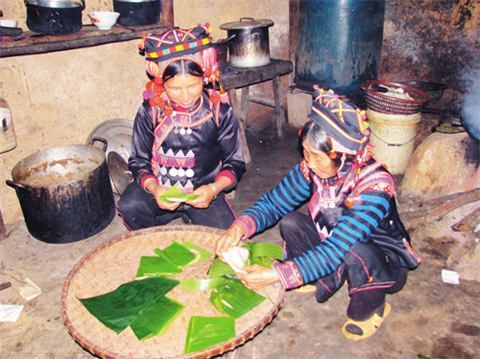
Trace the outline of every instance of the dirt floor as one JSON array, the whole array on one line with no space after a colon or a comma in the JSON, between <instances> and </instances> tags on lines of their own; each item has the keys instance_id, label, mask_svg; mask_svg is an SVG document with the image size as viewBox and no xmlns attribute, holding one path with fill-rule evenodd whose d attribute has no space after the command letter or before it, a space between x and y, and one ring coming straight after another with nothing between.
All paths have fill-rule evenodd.
<instances>
[{"instance_id":1,"label":"dirt floor","mask_svg":"<svg viewBox=\"0 0 480 359\"><path fill-rule=\"evenodd\" d=\"M349 298L345 285L334 297L323 304L316 303L314 292L306 293L288 291L285 295L285 303L279 313L265 329L243 345L222 356L229 359L266 358L322 358L337 359L360 358L377 359L443 357L449 359L467 359L480 358L480 283L475 280L461 280L459 285L445 284L441 277L451 245L448 236L441 240L425 238L420 235L412 238L413 247L424 260L418 269L410 273L407 284L401 292L386 298L393 308L379 332L364 341L356 342L347 340L339 331L347 318L345 313ZM32 358L83 359L95 357L76 343L64 325L60 311L62 287L69 272L78 261L96 247L111 238L127 232L117 215L111 224L99 234L84 240L68 244L46 244L30 236L23 221L7 226L8 237L0 243L0 280L10 279L14 286L0 292L0 304L16 304L25 306L17 321L0 323L0 357L4 359ZM277 183L301 158L297 147L298 129L287 127L287 137L282 141L277 139L272 110L264 111L248 124L247 134L252 160L235 193L235 198L230 201L236 213L240 214ZM43 294L27 302L18 293L19 282L10 278L24 274L41 288ZM252 240L282 244L277 226L257 236ZM256 107L252 106L251 115L257 114Z\"/></svg>"}]
</instances>

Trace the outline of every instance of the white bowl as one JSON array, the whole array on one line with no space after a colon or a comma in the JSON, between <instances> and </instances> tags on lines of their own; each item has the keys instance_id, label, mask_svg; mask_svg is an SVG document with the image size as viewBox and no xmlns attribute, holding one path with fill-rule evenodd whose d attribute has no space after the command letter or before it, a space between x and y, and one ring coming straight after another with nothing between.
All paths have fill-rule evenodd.
<instances>
[{"instance_id":1,"label":"white bowl","mask_svg":"<svg viewBox=\"0 0 480 359\"><path fill-rule=\"evenodd\" d=\"M88 13L89 18L96 27L101 30L110 30L115 24L120 14L119 12L105 11L94 11L96 12L92 12Z\"/></svg>"},{"instance_id":2,"label":"white bowl","mask_svg":"<svg viewBox=\"0 0 480 359\"><path fill-rule=\"evenodd\" d=\"M18 24L18 21L16 20L14 20L0 19L0 26L12 28L16 28Z\"/></svg>"}]
</instances>

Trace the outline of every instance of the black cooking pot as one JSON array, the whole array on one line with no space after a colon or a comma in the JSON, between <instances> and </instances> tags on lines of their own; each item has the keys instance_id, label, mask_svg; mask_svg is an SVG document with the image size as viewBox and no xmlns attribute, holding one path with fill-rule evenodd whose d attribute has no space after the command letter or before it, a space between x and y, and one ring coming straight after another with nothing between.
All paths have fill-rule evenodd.
<instances>
[{"instance_id":1,"label":"black cooking pot","mask_svg":"<svg viewBox=\"0 0 480 359\"><path fill-rule=\"evenodd\" d=\"M82 29L82 12L85 8L85 0L25 0L25 4L27 9L27 17L26 22L27 26L31 31L42 34L55 35L63 35L76 33Z\"/></svg>"},{"instance_id":2,"label":"black cooking pot","mask_svg":"<svg viewBox=\"0 0 480 359\"><path fill-rule=\"evenodd\" d=\"M12 177L13 181L7 180L7 184L15 189L19 200L28 230L32 236L42 241L50 243L69 243L87 238L101 231L112 221L115 214L115 205L109 177L109 172L105 156L105 150L92 145L72 145L51 148L34 154L20 161L12 170Z\"/></svg>"},{"instance_id":3,"label":"black cooking pot","mask_svg":"<svg viewBox=\"0 0 480 359\"><path fill-rule=\"evenodd\" d=\"M114 0L113 3L114 7L114 11L121 13L118 20L118 24L125 26L136 26L156 24L160 18L160 0Z\"/></svg>"}]
</instances>

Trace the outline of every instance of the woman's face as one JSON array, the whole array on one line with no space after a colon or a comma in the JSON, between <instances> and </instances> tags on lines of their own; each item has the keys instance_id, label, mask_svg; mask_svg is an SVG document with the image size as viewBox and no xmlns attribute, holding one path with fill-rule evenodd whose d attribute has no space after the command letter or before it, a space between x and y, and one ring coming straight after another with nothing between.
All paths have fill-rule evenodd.
<instances>
[{"instance_id":1,"label":"woman's face","mask_svg":"<svg viewBox=\"0 0 480 359\"><path fill-rule=\"evenodd\" d=\"M177 75L164 83L164 88L170 100L179 105L185 108L189 108L195 104L202 94L203 88L203 78L189 75Z\"/></svg>"},{"instance_id":2,"label":"woman's face","mask_svg":"<svg viewBox=\"0 0 480 359\"><path fill-rule=\"evenodd\" d=\"M319 178L326 179L334 176L338 173L334 164L327 154L323 152L312 147L310 143L305 139L302 144L304 157L309 167Z\"/></svg>"}]
</instances>

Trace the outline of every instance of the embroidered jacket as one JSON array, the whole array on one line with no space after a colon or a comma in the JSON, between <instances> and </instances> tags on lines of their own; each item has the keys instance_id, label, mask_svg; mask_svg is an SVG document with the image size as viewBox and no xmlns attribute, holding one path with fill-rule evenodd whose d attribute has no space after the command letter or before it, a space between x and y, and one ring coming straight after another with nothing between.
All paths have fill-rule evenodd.
<instances>
[{"instance_id":1,"label":"embroidered jacket","mask_svg":"<svg viewBox=\"0 0 480 359\"><path fill-rule=\"evenodd\" d=\"M353 171L347 170L335 177L322 180L309 169L305 160L299 164L272 190L266 194L241 216L235 222L243 226L247 238L271 226L310 197L309 211L322 241L315 249L301 256L277 265L275 269L282 283L286 289L294 288L321 278L335 271L352 245L358 241L364 241L368 238L380 244L385 251L394 251L398 256L400 265L411 269L417 267L420 261L409 245L410 239L398 215L394 195L395 188L393 178L378 161L371 157L361 168L358 190L362 201L350 208L345 205L345 200L355 187Z\"/></svg>"},{"instance_id":2,"label":"embroidered jacket","mask_svg":"<svg viewBox=\"0 0 480 359\"><path fill-rule=\"evenodd\" d=\"M232 184L228 189L234 187L246 168L243 158L240 133L238 121L231 107L227 104L220 103L216 106L210 102L207 91L204 91L197 108L190 113L175 112L169 116L165 116L163 110L158 107L152 107L147 100L142 105L136 115L133 132L131 155L129 159L129 166L134 177L143 187L147 179L154 178L161 186L170 187L175 184L184 192L190 192L202 185L214 182L218 175L230 178Z\"/></svg>"}]
</instances>

